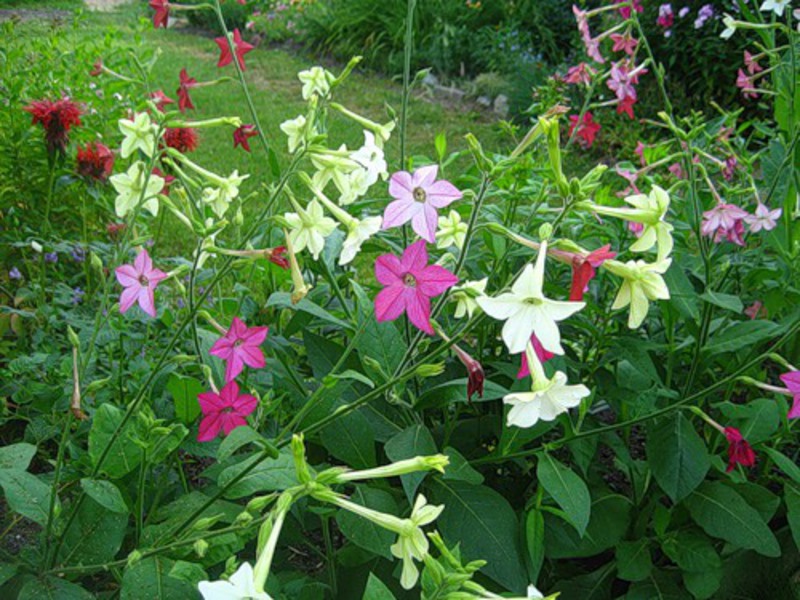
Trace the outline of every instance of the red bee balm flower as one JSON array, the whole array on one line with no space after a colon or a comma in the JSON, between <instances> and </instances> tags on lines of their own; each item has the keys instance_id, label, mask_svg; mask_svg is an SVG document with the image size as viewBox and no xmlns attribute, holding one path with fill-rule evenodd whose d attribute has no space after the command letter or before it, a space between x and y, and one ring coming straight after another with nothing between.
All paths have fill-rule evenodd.
<instances>
[{"instance_id":1,"label":"red bee balm flower","mask_svg":"<svg viewBox=\"0 0 800 600\"><path fill-rule=\"evenodd\" d=\"M179 111L184 112L188 109L194 109L194 106L189 95L189 90L197 86L197 80L189 76L187 71L184 67L180 73L180 82L178 90L176 92L179 98Z\"/></svg>"},{"instance_id":2,"label":"red bee balm flower","mask_svg":"<svg viewBox=\"0 0 800 600\"><path fill-rule=\"evenodd\" d=\"M166 128L164 135L164 140L167 146L184 153L193 151L197 148L198 142L198 136L196 130L192 128Z\"/></svg>"},{"instance_id":3,"label":"red bee balm flower","mask_svg":"<svg viewBox=\"0 0 800 600\"><path fill-rule=\"evenodd\" d=\"M199 426L198 441L203 442L210 441L217 437L221 429L226 436L237 427L246 425L246 417L254 411L258 404L258 400L253 396L245 394L239 395L239 385L231 379L222 389L219 393L211 392L206 392L198 395L198 401L203 414L203 418Z\"/></svg>"},{"instance_id":4,"label":"red bee balm flower","mask_svg":"<svg viewBox=\"0 0 800 600\"><path fill-rule=\"evenodd\" d=\"M240 145L249 153L251 150L248 139L257 135L258 133L254 125L248 124L243 124L233 132L233 145L234 149Z\"/></svg>"},{"instance_id":5,"label":"red bee balm flower","mask_svg":"<svg viewBox=\"0 0 800 600\"><path fill-rule=\"evenodd\" d=\"M728 453L729 463L726 471L729 472L733 470L736 464L740 464L745 467L752 467L755 463L756 458L754 452L748 442L742 436L738 429L731 427L725 427L724 432L729 444L728 449Z\"/></svg>"},{"instance_id":6,"label":"red bee balm flower","mask_svg":"<svg viewBox=\"0 0 800 600\"><path fill-rule=\"evenodd\" d=\"M244 55L254 49L254 46L248 43L243 40L237 27L233 33L233 41L235 48L235 52L237 61L241 70L245 71ZM219 47L221 54L217 66L220 68L229 64L233 61L233 57L228 39L224 36L215 38L215 41Z\"/></svg>"},{"instance_id":7,"label":"red bee balm flower","mask_svg":"<svg viewBox=\"0 0 800 600\"><path fill-rule=\"evenodd\" d=\"M82 148L78 147L77 158L77 170L78 174L89 179L105 182L111 174L115 160L112 151L106 146L98 142L91 142Z\"/></svg>"},{"instance_id":8,"label":"red bee balm flower","mask_svg":"<svg viewBox=\"0 0 800 600\"><path fill-rule=\"evenodd\" d=\"M244 365L257 369L265 367L265 360L260 346L264 341L268 332L268 327L258 327L248 328L239 318L234 317L230 328L226 334L215 342L208 353L227 362L225 379L230 382L242 372Z\"/></svg>"},{"instance_id":9,"label":"red bee balm flower","mask_svg":"<svg viewBox=\"0 0 800 600\"><path fill-rule=\"evenodd\" d=\"M434 334L430 319L431 308L429 299L443 293L458 282L458 278L448 270L438 265L428 265L428 255L424 239L408 246L400 258L394 255L386 254L377 258L375 268L376 279L385 286L375 297L375 313L378 322L395 320L406 312L411 323L424 332L430 335Z\"/></svg>"},{"instance_id":10,"label":"red bee balm flower","mask_svg":"<svg viewBox=\"0 0 800 600\"><path fill-rule=\"evenodd\" d=\"M169 14L169 0L150 0L149 6L156 11L153 17L153 23L155 28L161 27L166 28L168 24Z\"/></svg>"},{"instance_id":11,"label":"red bee balm flower","mask_svg":"<svg viewBox=\"0 0 800 600\"><path fill-rule=\"evenodd\" d=\"M52 152L57 150L63 153L68 142L68 133L71 127L81 125L80 115L82 110L66 96L54 102L49 100L35 101L23 109L33 116L32 124L40 123L44 127L48 151Z\"/></svg>"}]
</instances>

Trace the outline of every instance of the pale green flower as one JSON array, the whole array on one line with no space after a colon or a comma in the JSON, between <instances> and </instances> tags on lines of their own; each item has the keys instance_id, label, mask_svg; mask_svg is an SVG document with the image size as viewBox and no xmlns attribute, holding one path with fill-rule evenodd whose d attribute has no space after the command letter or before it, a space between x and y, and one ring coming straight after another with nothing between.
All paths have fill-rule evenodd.
<instances>
[{"instance_id":1,"label":"pale green flower","mask_svg":"<svg viewBox=\"0 0 800 600\"><path fill-rule=\"evenodd\" d=\"M324 215L323 209L317 200L312 200L305 209L298 207L298 213L288 213L283 216L290 228L290 236L294 251L299 254L303 249L308 248L314 259L318 260L325 244L325 239L338 225L334 220Z\"/></svg>"},{"instance_id":2,"label":"pale green flower","mask_svg":"<svg viewBox=\"0 0 800 600\"><path fill-rule=\"evenodd\" d=\"M203 189L202 200L205 204L210 205L214 214L221 218L225 215L231 203L239 194L239 188L241 184L250 175L239 176L238 170L234 170L232 174L226 178L215 176L218 187L214 188L208 187Z\"/></svg>"},{"instance_id":3,"label":"pale green flower","mask_svg":"<svg viewBox=\"0 0 800 600\"><path fill-rule=\"evenodd\" d=\"M344 206L351 204L358 198L366 194L371 184L369 183L367 170L363 168L355 168L352 172L345 176L334 178L334 182L340 193L338 200L339 205Z\"/></svg>"},{"instance_id":4,"label":"pale green flower","mask_svg":"<svg viewBox=\"0 0 800 600\"><path fill-rule=\"evenodd\" d=\"M306 129L307 122L305 116L301 115L297 117L297 118L285 121L280 125L281 130L287 135L289 153L293 154L297 149L299 147L305 143L307 134Z\"/></svg>"},{"instance_id":5,"label":"pale green flower","mask_svg":"<svg viewBox=\"0 0 800 600\"><path fill-rule=\"evenodd\" d=\"M418 580L419 572L414 561L423 561L429 551L429 542L421 527L435 521L444 509L443 505L436 506L428 505L425 497L421 494L418 495L410 516L405 522L403 529L399 533L397 541L390 548L392 555L402 560L403 564L401 579L401 586L405 589L412 589Z\"/></svg>"},{"instance_id":6,"label":"pale green flower","mask_svg":"<svg viewBox=\"0 0 800 600\"><path fill-rule=\"evenodd\" d=\"M298 75L299 80L303 83L302 96L304 100L310 99L313 95L326 96L330 90L330 82L335 78L320 66L315 66L308 70L301 71Z\"/></svg>"},{"instance_id":7,"label":"pale green flower","mask_svg":"<svg viewBox=\"0 0 800 600\"><path fill-rule=\"evenodd\" d=\"M164 187L165 179L155 174L150 174L145 187L148 172L145 165L141 160L132 164L126 173L121 173L113 176L109 179L118 194L115 203L115 211L118 217L124 217L142 201L142 206L155 216L158 214L159 204L157 196Z\"/></svg>"},{"instance_id":8,"label":"pale green flower","mask_svg":"<svg viewBox=\"0 0 800 600\"><path fill-rule=\"evenodd\" d=\"M355 170L360 168L358 164L349 157L349 152L344 144L336 151L324 151L312 152L310 155L312 163L317 170L312 179L314 185L318 190L323 190L332 179L339 190L345 189L349 185L348 178L349 174Z\"/></svg>"},{"instance_id":9,"label":"pale green flower","mask_svg":"<svg viewBox=\"0 0 800 600\"><path fill-rule=\"evenodd\" d=\"M477 281L467 281L460 285L452 288L449 298L456 303L454 317L460 319L466 315L471 319L474 312L479 307L477 299L484 295L488 279L487 277Z\"/></svg>"},{"instance_id":10,"label":"pale green flower","mask_svg":"<svg viewBox=\"0 0 800 600\"><path fill-rule=\"evenodd\" d=\"M641 260L624 263L613 260L606 261L602 266L612 273L623 278L623 282L612 307L613 310L630 305L630 311L628 325L631 330L639 327L646 317L649 307L649 301L670 299L670 292L662 276L668 269L671 263L671 259L667 259L651 264Z\"/></svg>"},{"instance_id":11,"label":"pale green flower","mask_svg":"<svg viewBox=\"0 0 800 600\"><path fill-rule=\"evenodd\" d=\"M723 31L719 36L724 39L728 39L733 36L736 31L737 24L734 18L730 15L726 13L723 18L723 24L725 25L725 29Z\"/></svg>"},{"instance_id":12,"label":"pale green flower","mask_svg":"<svg viewBox=\"0 0 800 600\"><path fill-rule=\"evenodd\" d=\"M123 119L119 120L118 125L120 130L124 136L121 147L121 154L122 158L127 158L138 149L142 150L148 157L152 157L156 150L156 136L157 128L151 121L149 114L144 112L135 115L134 120Z\"/></svg>"},{"instance_id":13,"label":"pale green flower","mask_svg":"<svg viewBox=\"0 0 800 600\"><path fill-rule=\"evenodd\" d=\"M438 219L438 230L436 233L436 246L441 249L453 246L462 249L468 230L468 225L462 221L460 214L455 210L450 210L448 216L440 216Z\"/></svg>"},{"instance_id":14,"label":"pale green flower","mask_svg":"<svg viewBox=\"0 0 800 600\"><path fill-rule=\"evenodd\" d=\"M360 250L363 243L380 230L382 222L382 217L378 216L372 216L361 220L354 218L348 223L348 234L343 244L342 250L340 255L339 264L344 265L352 261Z\"/></svg>"}]
</instances>

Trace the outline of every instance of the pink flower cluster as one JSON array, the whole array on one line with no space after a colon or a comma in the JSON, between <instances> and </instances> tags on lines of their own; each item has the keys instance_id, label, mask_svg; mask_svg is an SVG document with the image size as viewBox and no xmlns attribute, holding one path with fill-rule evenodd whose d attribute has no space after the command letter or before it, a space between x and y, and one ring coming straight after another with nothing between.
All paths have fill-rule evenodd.
<instances>
[{"instance_id":1,"label":"pink flower cluster","mask_svg":"<svg viewBox=\"0 0 800 600\"><path fill-rule=\"evenodd\" d=\"M782 214L782 208L771 210L763 204L759 203L753 215L737 206L729 203L720 202L713 208L703 213L703 222L701 226L701 231L703 235L713 238L716 243L728 241L740 246L744 246L745 222L749 227L751 232L756 233L762 230L769 231L776 227L776 222Z\"/></svg>"}]
</instances>

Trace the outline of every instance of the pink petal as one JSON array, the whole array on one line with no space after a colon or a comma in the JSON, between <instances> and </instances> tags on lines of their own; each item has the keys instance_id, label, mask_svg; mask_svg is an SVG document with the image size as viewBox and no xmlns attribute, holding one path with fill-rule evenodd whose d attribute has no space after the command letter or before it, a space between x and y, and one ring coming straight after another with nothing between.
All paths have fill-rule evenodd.
<instances>
[{"instance_id":1,"label":"pink petal","mask_svg":"<svg viewBox=\"0 0 800 600\"><path fill-rule=\"evenodd\" d=\"M378 282L385 286L391 285L398 282L405 272L405 270L399 258L391 254L386 254L378 257L375 264L375 275Z\"/></svg>"},{"instance_id":2,"label":"pink petal","mask_svg":"<svg viewBox=\"0 0 800 600\"><path fill-rule=\"evenodd\" d=\"M438 296L457 283L459 279L454 274L445 268L438 265L430 265L421 270L419 274L415 274L417 279L417 286L420 292L429 297Z\"/></svg>"},{"instance_id":3,"label":"pink petal","mask_svg":"<svg viewBox=\"0 0 800 600\"><path fill-rule=\"evenodd\" d=\"M209 351L210 355L218 357L224 360L228 360L232 354L233 348L233 342L226 337L221 337L214 343Z\"/></svg>"},{"instance_id":4,"label":"pink petal","mask_svg":"<svg viewBox=\"0 0 800 600\"><path fill-rule=\"evenodd\" d=\"M245 418L232 413L229 414L223 415L222 422L222 427L225 435L229 435L234 429L240 426L244 426L247 424Z\"/></svg>"},{"instance_id":5,"label":"pink petal","mask_svg":"<svg viewBox=\"0 0 800 600\"><path fill-rule=\"evenodd\" d=\"M223 410L226 406L218 394L211 391L202 393L197 395L198 402L204 415L208 415Z\"/></svg>"},{"instance_id":6,"label":"pink petal","mask_svg":"<svg viewBox=\"0 0 800 600\"><path fill-rule=\"evenodd\" d=\"M404 171L400 171L394 173L391 177L389 183L389 194L394 198L398 200L413 200L413 190L412 177L410 173Z\"/></svg>"},{"instance_id":7,"label":"pink petal","mask_svg":"<svg viewBox=\"0 0 800 600\"><path fill-rule=\"evenodd\" d=\"M139 306L141 307L144 312L154 318L157 316L156 309L154 303L154 297L153 290L149 287L142 287L139 292L138 297Z\"/></svg>"},{"instance_id":8,"label":"pink petal","mask_svg":"<svg viewBox=\"0 0 800 600\"><path fill-rule=\"evenodd\" d=\"M243 337L247 330L246 324L237 317L234 317L230 328L227 335L234 339L237 339Z\"/></svg>"},{"instance_id":9,"label":"pink petal","mask_svg":"<svg viewBox=\"0 0 800 600\"><path fill-rule=\"evenodd\" d=\"M249 345L258 346L262 344L268 335L268 327L264 326L260 326L258 327L253 327L246 330L242 336L242 339Z\"/></svg>"},{"instance_id":10,"label":"pink petal","mask_svg":"<svg viewBox=\"0 0 800 600\"><path fill-rule=\"evenodd\" d=\"M117 281L124 287L139 286L139 275L133 265L126 264L119 267L115 270Z\"/></svg>"},{"instance_id":11,"label":"pink petal","mask_svg":"<svg viewBox=\"0 0 800 600\"><path fill-rule=\"evenodd\" d=\"M203 418L199 426L198 441L204 442L213 440L218 434L222 425L221 420L221 413L213 413Z\"/></svg>"},{"instance_id":12,"label":"pink petal","mask_svg":"<svg viewBox=\"0 0 800 600\"><path fill-rule=\"evenodd\" d=\"M152 262L146 249L142 249L142 251L135 257L134 265L138 273L145 274L149 272L153 269Z\"/></svg>"},{"instance_id":13,"label":"pink petal","mask_svg":"<svg viewBox=\"0 0 800 600\"><path fill-rule=\"evenodd\" d=\"M220 391L220 397L223 403L226 408L234 406L239 394L239 385L234 381L230 379Z\"/></svg>"},{"instance_id":14,"label":"pink petal","mask_svg":"<svg viewBox=\"0 0 800 600\"><path fill-rule=\"evenodd\" d=\"M396 320L405 310L406 306L404 296L405 287L401 285L392 285L383 289L376 295L375 302L375 313L377 321L382 322Z\"/></svg>"},{"instance_id":15,"label":"pink petal","mask_svg":"<svg viewBox=\"0 0 800 600\"><path fill-rule=\"evenodd\" d=\"M426 248L426 244L424 240L420 240L408 246L405 250L400 261L404 272L410 272L415 273L422 272L427 265L428 261L428 254Z\"/></svg>"},{"instance_id":16,"label":"pink petal","mask_svg":"<svg viewBox=\"0 0 800 600\"><path fill-rule=\"evenodd\" d=\"M449 182L445 180L440 180L427 187L426 192L427 201L437 209L445 207L462 197L462 192Z\"/></svg>"},{"instance_id":17,"label":"pink petal","mask_svg":"<svg viewBox=\"0 0 800 600\"><path fill-rule=\"evenodd\" d=\"M793 404L787 416L789 419L793 419L800 418L800 394L796 394L793 399Z\"/></svg>"},{"instance_id":18,"label":"pink petal","mask_svg":"<svg viewBox=\"0 0 800 600\"><path fill-rule=\"evenodd\" d=\"M234 410L236 414L244 418L254 412L258 404L258 399L252 395L244 394L238 398L234 404Z\"/></svg>"},{"instance_id":19,"label":"pink petal","mask_svg":"<svg viewBox=\"0 0 800 600\"><path fill-rule=\"evenodd\" d=\"M800 371L793 371L781 375L780 378L783 383L794 393L800 393Z\"/></svg>"},{"instance_id":20,"label":"pink petal","mask_svg":"<svg viewBox=\"0 0 800 600\"><path fill-rule=\"evenodd\" d=\"M167 278L168 275L162 271L158 269L153 269L144 275L147 277L149 283L153 289L162 281Z\"/></svg>"},{"instance_id":21,"label":"pink petal","mask_svg":"<svg viewBox=\"0 0 800 600\"><path fill-rule=\"evenodd\" d=\"M124 313L132 307L138 299L140 287L137 282L137 286L126 287L121 294L120 299L120 312Z\"/></svg>"},{"instance_id":22,"label":"pink petal","mask_svg":"<svg viewBox=\"0 0 800 600\"><path fill-rule=\"evenodd\" d=\"M427 192L428 188L436 181L436 177L438 173L438 166L436 164L418 168L414 173L412 179L412 192L414 187L421 187Z\"/></svg>"},{"instance_id":23,"label":"pink petal","mask_svg":"<svg viewBox=\"0 0 800 600\"><path fill-rule=\"evenodd\" d=\"M411 288L406 288L405 299L407 314L410 322L423 332L433 336L434 332L430 322L430 316L431 310L429 298L423 294L420 290Z\"/></svg>"},{"instance_id":24,"label":"pink petal","mask_svg":"<svg viewBox=\"0 0 800 600\"><path fill-rule=\"evenodd\" d=\"M236 351L232 351L226 365L226 373L225 378L227 382L231 382L243 371L243 364L242 360Z\"/></svg>"},{"instance_id":25,"label":"pink petal","mask_svg":"<svg viewBox=\"0 0 800 600\"><path fill-rule=\"evenodd\" d=\"M265 360L262 352L258 346L242 345L235 351L244 363L251 368L259 369L265 367Z\"/></svg>"},{"instance_id":26,"label":"pink petal","mask_svg":"<svg viewBox=\"0 0 800 600\"><path fill-rule=\"evenodd\" d=\"M400 226L409 221L419 210L419 204L412 199L399 199L390 203L386 208L383 218L382 230Z\"/></svg>"},{"instance_id":27,"label":"pink petal","mask_svg":"<svg viewBox=\"0 0 800 600\"><path fill-rule=\"evenodd\" d=\"M428 203L424 203L421 211L417 212L412 218L412 228L420 237L431 243L435 243L435 236L438 220L438 215L435 208Z\"/></svg>"}]
</instances>

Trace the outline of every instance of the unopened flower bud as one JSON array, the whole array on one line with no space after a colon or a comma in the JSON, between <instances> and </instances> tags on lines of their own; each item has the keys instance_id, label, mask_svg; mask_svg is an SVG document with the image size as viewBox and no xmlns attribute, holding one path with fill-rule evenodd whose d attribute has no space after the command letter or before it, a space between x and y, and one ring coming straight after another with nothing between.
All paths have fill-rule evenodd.
<instances>
[{"instance_id":1,"label":"unopened flower bud","mask_svg":"<svg viewBox=\"0 0 800 600\"><path fill-rule=\"evenodd\" d=\"M193 523L191 529L195 531L204 531L209 529L216 523L222 519L224 515L220 513L220 514L210 517L203 518L199 519Z\"/></svg>"},{"instance_id":2,"label":"unopened flower bud","mask_svg":"<svg viewBox=\"0 0 800 600\"><path fill-rule=\"evenodd\" d=\"M251 513L261 513L263 510L265 508L275 500L275 494L271 494L263 496L258 496L253 498L248 502L246 506L246 510Z\"/></svg>"},{"instance_id":3,"label":"unopened flower bud","mask_svg":"<svg viewBox=\"0 0 800 600\"><path fill-rule=\"evenodd\" d=\"M137 564L142 559L142 555L140 551L135 550L128 554L127 561L127 567L130 568Z\"/></svg>"},{"instance_id":4,"label":"unopened flower bud","mask_svg":"<svg viewBox=\"0 0 800 600\"><path fill-rule=\"evenodd\" d=\"M198 558L204 558L207 552L209 545L207 541L203 539L197 539L193 545L193 549Z\"/></svg>"},{"instance_id":5,"label":"unopened flower bud","mask_svg":"<svg viewBox=\"0 0 800 600\"><path fill-rule=\"evenodd\" d=\"M76 332L72 328L72 327L68 325L67 332L67 336L70 343L74 348L80 348L80 341L78 336Z\"/></svg>"},{"instance_id":6,"label":"unopened flower bud","mask_svg":"<svg viewBox=\"0 0 800 600\"><path fill-rule=\"evenodd\" d=\"M553 226L549 223L543 223L539 229L539 236L540 240L544 241L548 241L552 235L553 231Z\"/></svg>"},{"instance_id":7,"label":"unopened flower bud","mask_svg":"<svg viewBox=\"0 0 800 600\"><path fill-rule=\"evenodd\" d=\"M436 363L432 364L423 364L418 366L415 371L416 376L423 378L435 377L443 373L445 368L443 363Z\"/></svg>"},{"instance_id":8,"label":"unopened flower bud","mask_svg":"<svg viewBox=\"0 0 800 600\"><path fill-rule=\"evenodd\" d=\"M249 525L254 519L253 515L246 511L245 511L238 514L234 521L234 525L243 527Z\"/></svg>"}]
</instances>

